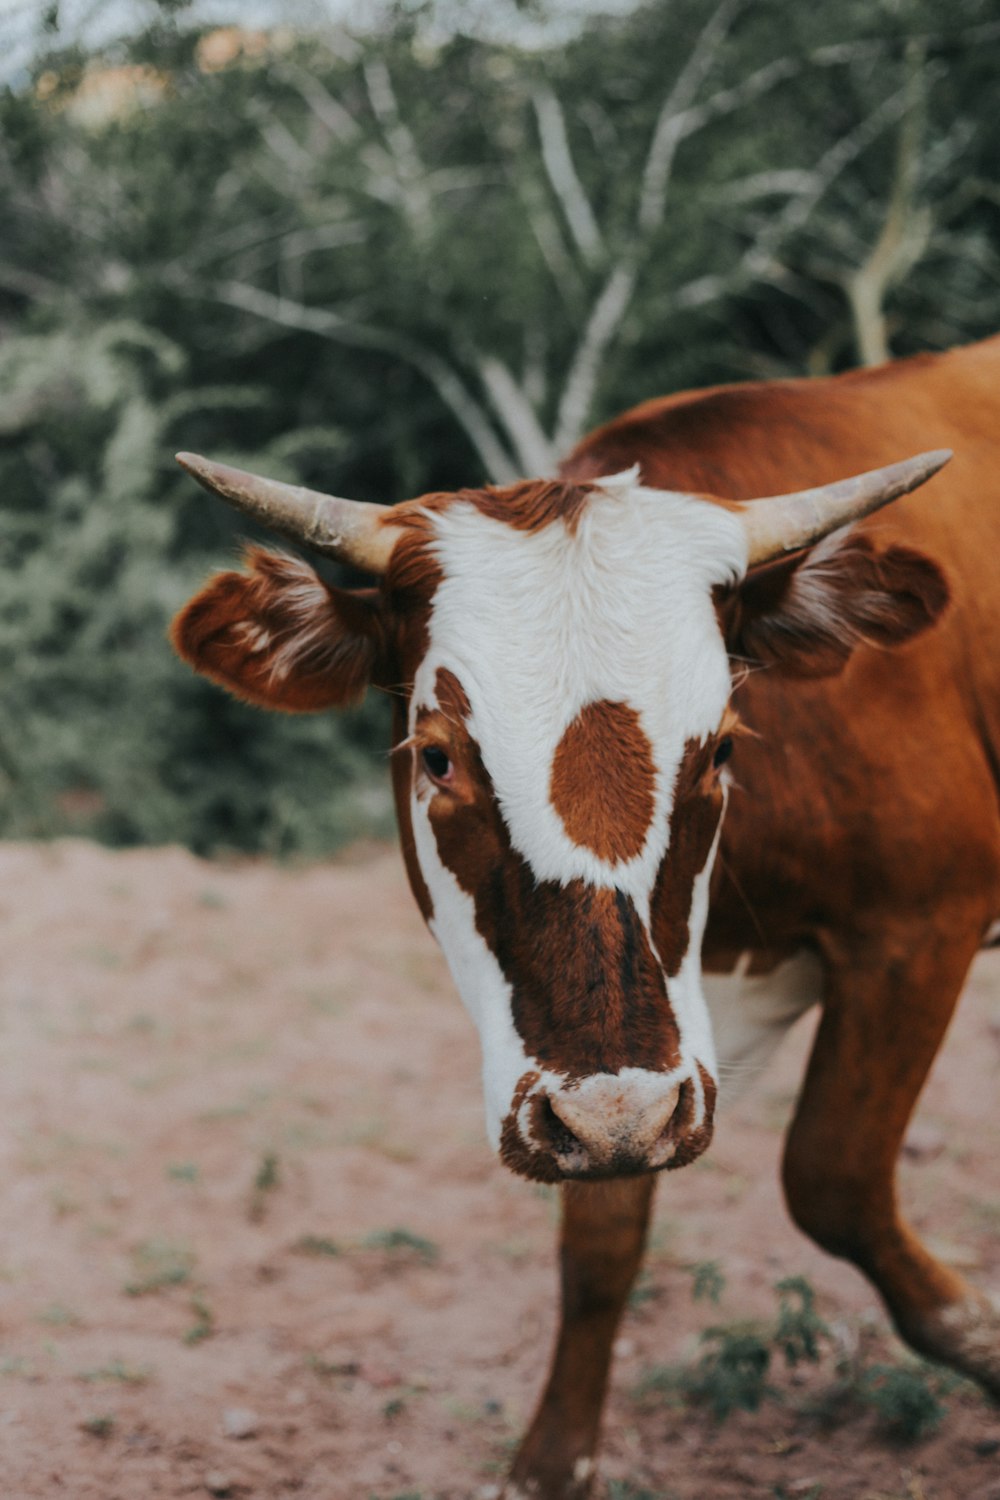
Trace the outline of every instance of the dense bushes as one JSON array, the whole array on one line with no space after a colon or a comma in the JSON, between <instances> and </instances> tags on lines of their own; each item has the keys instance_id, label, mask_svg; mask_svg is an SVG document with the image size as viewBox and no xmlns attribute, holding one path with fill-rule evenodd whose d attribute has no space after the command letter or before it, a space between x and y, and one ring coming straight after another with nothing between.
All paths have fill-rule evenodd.
<instances>
[{"instance_id":1,"label":"dense bushes","mask_svg":"<svg viewBox=\"0 0 1000 1500\"><path fill-rule=\"evenodd\" d=\"M0 92L0 692L0 832L11 837L80 830L114 842L181 840L200 849L320 850L388 817L385 705L313 721L264 715L230 702L174 662L163 639L168 617L210 569L232 561L242 529L172 466L179 446L362 498L392 500L427 489L544 470L586 427L637 399L684 384L837 368L887 342L896 354L980 335L1000 325L995 166L1000 99L987 41L1000 32L987 0L958 0L947 17L921 4L838 7L836 20L783 0L750 7L687 0L588 23L568 44L531 50L432 31L433 6L388 9L381 29L364 37L198 32L168 3L145 31L89 58L50 33L31 72Z\"/></svg>"}]
</instances>

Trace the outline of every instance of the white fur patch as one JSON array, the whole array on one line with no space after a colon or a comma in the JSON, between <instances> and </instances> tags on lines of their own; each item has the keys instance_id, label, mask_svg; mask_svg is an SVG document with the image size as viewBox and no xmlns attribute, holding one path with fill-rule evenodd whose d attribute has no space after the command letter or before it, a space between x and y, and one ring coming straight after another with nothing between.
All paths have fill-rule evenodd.
<instances>
[{"instance_id":1,"label":"white fur patch","mask_svg":"<svg viewBox=\"0 0 1000 1500\"><path fill-rule=\"evenodd\" d=\"M718 1058L719 1108L738 1097L765 1066L793 1022L823 996L823 968L817 956L804 948L766 975L749 975L750 953L744 953L730 975L707 973L701 976Z\"/></svg>"},{"instance_id":2,"label":"white fur patch","mask_svg":"<svg viewBox=\"0 0 1000 1500\"><path fill-rule=\"evenodd\" d=\"M640 489L631 474L608 480L588 502L574 534L560 521L532 534L485 516L465 501L433 515L435 554L443 570L429 621L430 648L417 674L411 705L411 734L419 709L436 707L435 680L440 668L455 674L470 701L469 729L479 746L513 845L539 881L584 882L628 894L648 931L652 887L667 848L675 782L686 744L716 731L731 691L729 668L712 601L712 587L743 575L747 547L741 521L724 509L685 495ZM638 713L657 767L654 814L642 849L632 860L611 864L571 840L549 797L552 758L567 728L587 704L601 700L626 703ZM537 1089L560 1084L525 1055L512 1021L510 986L475 926L475 906L440 862L423 795L414 795L412 811L417 853L434 902L434 930L482 1038L488 1131L495 1142L518 1080L528 1068L542 1073ZM690 954L670 990L681 1034L682 1070L694 1076L703 1113L696 1061L714 1073L714 1047L699 980L699 950L707 909L711 858L692 893Z\"/></svg>"}]
</instances>

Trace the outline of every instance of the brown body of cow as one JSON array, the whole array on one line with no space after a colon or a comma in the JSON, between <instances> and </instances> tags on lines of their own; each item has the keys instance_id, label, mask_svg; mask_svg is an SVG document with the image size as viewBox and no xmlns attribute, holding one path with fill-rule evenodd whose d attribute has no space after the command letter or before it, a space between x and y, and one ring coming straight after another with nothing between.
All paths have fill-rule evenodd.
<instances>
[{"instance_id":1,"label":"brown body of cow","mask_svg":"<svg viewBox=\"0 0 1000 1500\"><path fill-rule=\"evenodd\" d=\"M962 1371L1000 1396L1000 1318L990 1302L929 1253L899 1213L894 1186L895 1164L904 1130L974 957L1000 913L1000 586L1000 504L995 497L1000 409L1000 338L967 349L829 379L728 387L649 402L596 431L565 461L565 489L547 490L550 505L568 504L580 486L639 462L645 487L741 500L831 482L928 447L952 447L955 461L927 491L904 498L856 528L878 558L911 548L942 567L951 599L916 600L925 618L896 641L935 621L919 638L890 651L865 643L799 639L792 670L749 670L732 702L749 733L739 740L702 954L706 975L775 975L797 955L808 954L817 974L823 1013L784 1155L784 1187L793 1218L822 1247L855 1263L880 1291L900 1332L913 1347ZM561 1246L562 1318L552 1372L504 1493L565 1500L588 1494L614 1333L641 1257L655 1175L647 1170L612 1181L566 1182ZM233 628L281 630L274 608L249 607L228 574L189 607L176 629L179 649L200 668L256 701L277 701L235 649ZM802 556L758 572L716 602L725 629L742 633L743 654L766 666L782 653L768 632L768 608L786 592ZM357 645L340 650L338 689L318 705L305 688L293 707L321 707L356 696L372 669ZM412 845L406 795L400 797L405 854L418 900L427 914L430 900ZM404 686L423 647L411 624L395 651ZM426 564L401 577L398 555L388 581L396 589L428 587ZM899 607L934 585L918 573L896 584Z\"/></svg>"}]
</instances>

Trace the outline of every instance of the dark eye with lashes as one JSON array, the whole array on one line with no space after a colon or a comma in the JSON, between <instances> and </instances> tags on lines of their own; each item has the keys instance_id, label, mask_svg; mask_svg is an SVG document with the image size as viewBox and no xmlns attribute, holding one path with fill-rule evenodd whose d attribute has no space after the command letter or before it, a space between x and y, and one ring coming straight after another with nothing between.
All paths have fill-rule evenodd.
<instances>
[{"instance_id":1,"label":"dark eye with lashes","mask_svg":"<svg viewBox=\"0 0 1000 1500\"><path fill-rule=\"evenodd\" d=\"M733 738L729 735L725 735L717 744L713 757L713 766L717 769L721 767L731 756L733 749Z\"/></svg>"},{"instance_id":2,"label":"dark eye with lashes","mask_svg":"<svg viewBox=\"0 0 1000 1500\"><path fill-rule=\"evenodd\" d=\"M421 759L425 770L432 780L441 782L447 779L452 769L452 763L445 751L436 746L425 746L421 751Z\"/></svg>"}]
</instances>

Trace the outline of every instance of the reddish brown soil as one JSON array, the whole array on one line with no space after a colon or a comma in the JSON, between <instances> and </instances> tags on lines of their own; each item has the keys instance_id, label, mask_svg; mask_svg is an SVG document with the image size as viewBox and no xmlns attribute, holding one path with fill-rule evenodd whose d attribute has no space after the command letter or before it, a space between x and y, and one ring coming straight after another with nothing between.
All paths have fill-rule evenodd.
<instances>
[{"instance_id":1,"label":"reddish brown soil","mask_svg":"<svg viewBox=\"0 0 1000 1500\"><path fill-rule=\"evenodd\" d=\"M154 1496L302 1497L306 1500L465 1500L495 1480L528 1416L547 1355L554 1320L554 1197L503 1172L483 1140L476 1040L406 891L396 853L376 848L306 871L206 864L179 850L113 854L82 843L0 848L0 1014L3 1212L0 1239L0 1491L5 1499L142 1500ZM982 1500L1000 1496L1000 1417L967 1385L956 1388L937 1434L908 1446L893 1442L854 1399L837 1404L837 1353L806 1375L777 1370L780 1399L718 1427L706 1412L637 1396L639 1378L657 1362L691 1362L707 1324L774 1315L773 1282L795 1272L809 1277L844 1357L904 1359L863 1279L815 1250L789 1225L776 1184L780 1136L809 1038L806 1025L720 1128L708 1158L663 1181L647 1276L622 1331L602 1462L603 1488L615 1500L730 1500L750 1496L840 1500ZM982 958L926 1097L902 1184L911 1215L937 1250L988 1287L1000 1285L1000 1112L996 1112L1000 963ZM727 1280L719 1306L692 1300L692 1263L718 1259ZM423 1254L393 1229L432 1243Z\"/></svg>"}]
</instances>

